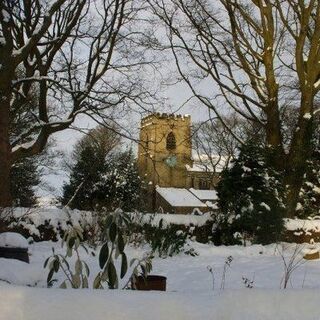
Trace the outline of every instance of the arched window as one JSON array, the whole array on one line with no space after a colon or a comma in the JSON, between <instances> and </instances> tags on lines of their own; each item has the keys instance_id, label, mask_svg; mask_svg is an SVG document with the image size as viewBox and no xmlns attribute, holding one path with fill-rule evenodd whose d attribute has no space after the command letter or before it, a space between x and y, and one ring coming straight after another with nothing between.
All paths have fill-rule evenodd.
<instances>
[{"instance_id":1,"label":"arched window","mask_svg":"<svg viewBox=\"0 0 320 320\"><path fill-rule=\"evenodd\" d=\"M210 183L209 181L204 179L200 179L199 182L199 189L202 190L209 190L210 188Z\"/></svg>"},{"instance_id":2,"label":"arched window","mask_svg":"<svg viewBox=\"0 0 320 320\"><path fill-rule=\"evenodd\" d=\"M172 133L174 132L170 132L167 137L166 142L166 149L170 151L176 149L176 139L174 134Z\"/></svg>"}]
</instances>

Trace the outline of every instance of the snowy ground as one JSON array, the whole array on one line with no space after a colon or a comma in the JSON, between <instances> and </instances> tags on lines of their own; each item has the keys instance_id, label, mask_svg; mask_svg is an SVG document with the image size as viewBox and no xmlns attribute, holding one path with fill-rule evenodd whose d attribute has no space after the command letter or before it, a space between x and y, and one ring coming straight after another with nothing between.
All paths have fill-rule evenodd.
<instances>
[{"instance_id":1,"label":"snowy ground","mask_svg":"<svg viewBox=\"0 0 320 320\"><path fill-rule=\"evenodd\" d=\"M144 292L117 290L78 290L46 289L47 270L43 269L44 259L50 255L52 246L62 253L59 243L44 242L31 245L30 265L16 260L0 259L0 319L78 319L90 319L94 320L107 319L117 320L122 319L218 319L256 320L261 319L320 319L320 315L318 307L320 299L320 261L307 261L294 272L288 290L280 290L283 273L283 263L275 245L242 247L217 247L195 243L192 244L200 256L193 257L182 254L174 257L165 259L155 258L153 262L153 274L167 275L167 292ZM92 276L99 271L97 256L87 255L83 251L81 255L89 264ZM234 259L227 271L224 291L220 289L224 261L230 254ZM130 257L141 257L146 249L128 248L127 252ZM208 264L214 268L215 280L215 289L212 290L212 278L207 269ZM253 289L245 288L242 277L253 280ZM294 245L285 251L288 261Z\"/></svg>"}]
</instances>

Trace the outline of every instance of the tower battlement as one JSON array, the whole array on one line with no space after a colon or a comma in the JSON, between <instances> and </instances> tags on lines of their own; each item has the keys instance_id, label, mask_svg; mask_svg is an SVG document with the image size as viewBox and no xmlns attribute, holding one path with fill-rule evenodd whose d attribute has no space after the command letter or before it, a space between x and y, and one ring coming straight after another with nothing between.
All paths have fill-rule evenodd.
<instances>
[{"instance_id":1,"label":"tower battlement","mask_svg":"<svg viewBox=\"0 0 320 320\"><path fill-rule=\"evenodd\" d=\"M185 115L169 113L152 113L152 114L145 116L141 121L141 127L152 124L153 123L156 121L166 120L181 121L186 121L191 122L191 116L189 115Z\"/></svg>"}]
</instances>

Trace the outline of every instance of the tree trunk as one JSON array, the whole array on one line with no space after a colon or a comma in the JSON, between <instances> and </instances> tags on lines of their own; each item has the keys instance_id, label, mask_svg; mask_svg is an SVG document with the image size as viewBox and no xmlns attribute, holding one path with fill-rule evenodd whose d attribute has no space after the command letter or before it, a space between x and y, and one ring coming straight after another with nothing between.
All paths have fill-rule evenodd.
<instances>
[{"instance_id":1,"label":"tree trunk","mask_svg":"<svg viewBox=\"0 0 320 320\"><path fill-rule=\"evenodd\" d=\"M270 158L269 161L271 166L275 169L280 171L284 170L284 163L285 163L284 159L285 153L284 153L282 137L281 130L280 116L278 108L278 100L273 100L275 101L270 102L266 113L267 118L266 131L266 140L267 144L271 150Z\"/></svg>"},{"instance_id":2,"label":"tree trunk","mask_svg":"<svg viewBox=\"0 0 320 320\"><path fill-rule=\"evenodd\" d=\"M10 123L9 119L10 101L10 96L1 94L0 97L0 159L0 207L6 207L11 206L12 202L11 194L10 189L10 179L11 161L10 157L11 153L11 148L9 138L9 129Z\"/></svg>"},{"instance_id":3,"label":"tree trunk","mask_svg":"<svg viewBox=\"0 0 320 320\"><path fill-rule=\"evenodd\" d=\"M311 115L313 108L312 106L313 102L312 94L308 97L302 97L301 103L302 103L301 111L293 137L290 150L288 156L287 172L286 173L285 182L288 187L288 192L286 202L287 217L293 217L296 211L296 207L299 200L299 195L303 182L306 169L307 160L310 160L311 155L313 128L313 118L305 117L305 112L310 110Z\"/></svg>"}]
</instances>

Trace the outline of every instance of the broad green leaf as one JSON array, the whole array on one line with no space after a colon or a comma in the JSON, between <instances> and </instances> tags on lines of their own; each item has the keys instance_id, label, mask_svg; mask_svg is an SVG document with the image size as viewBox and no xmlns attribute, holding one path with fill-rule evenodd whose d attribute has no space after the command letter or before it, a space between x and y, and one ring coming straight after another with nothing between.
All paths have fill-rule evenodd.
<instances>
[{"instance_id":1,"label":"broad green leaf","mask_svg":"<svg viewBox=\"0 0 320 320\"><path fill-rule=\"evenodd\" d=\"M75 288L79 288L81 283L80 276L81 275L75 274L72 275L72 279L73 287Z\"/></svg>"},{"instance_id":2,"label":"broad green leaf","mask_svg":"<svg viewBox=\"0 0 320 320\"><path fill-rule=\"evenodd\" d=\"M78 275L79 274L82 272L82 264L80 260L78 259L75 264L75 271Z\"/></svg>"},{"instance_id":3,"label":"broad green leaf","mask_svg":"<svg viewBox=\"0 0 320 320\"><path fill-rule=\"evenodd\" d=\"M56 274L59 270L59 268L60 264L58 259L55 259L53 263L53 268L55 273L56 271Z\"/></svg>"},{"instance_id":4,"label":"broad green leaf","mask_svg":"<svg viewBox=\"0 0 320 320\"><path fill-rule=\"evenodd\" d=\"M54 269L52 269L54 268L50 269L47 279L47 284L49 284L51 280L54 273Z\"/></svg>"},{"instance_id":5,"label":"broad green leaf","mask_svg":"<svg viewBox=\"0 0 320 320\"><path fill-rule=\"evenodd\" d=\"M74 246L76 239L75 237L71 237L68 242L68 247L71 248Z\"/></svg>"},{"instance_id":6,"label":"broad green leaf","mask_svg":"<svg viewBox=\"0 0 320 320\"><path fill-rule=\"evenodd\" d=\"M84 266L85 266L87 276L88 278L90 274L90 270L86 262L83 261Z\"/></svg>"},{"instance_id":7,"label":"broad green leaf","mask_svg":"<svg viewBox=\"0 0 320 320\"><path fill-rule=\"evenodd\" d=\"M73 256L72 255L72 250L68 245L66 255L69 257Z\"/></svg>"},{"instance_id":8,"label":"broad green leaf","mask_svg":"<svg viewBox=\"0 0 320 320\"><path fill-rule=\"evenodd\" d=\"M106 242L102 247L99 254L99 265L102 270L104 266L107 261L109 256L109 252L108 243Z\"/></svg>"},{"instance_id":9,"label":"broad green leaf","mask_svg":"<svg viewBox=\"0 0 320 320\"><path fill-rule=\"evenodd\" d=\"M118 235L118 248L120 253L123 253L125 245L123 237L121 232L119 232Z\"/></svg>"},{"instance_id":10,"label":"broad green leaf","mask_svg":"<svg viewBox=\"0 0 320 320\"><path fill-rule=\"evenodd\" d=\"M109 237L112 242L114 242L116 238L117 231L117 227L115 223L112 223L110 226L109 233Z\"/></svg>"},{"instance_id":11,"label":"broad green leaf","mask_svg":"<svg viewBox=\"0 0 320 320\"><path fill-rule=\"evenodd\" d=\"M113 221L113 217L114 216L110 215L106 218L105 227L107 229L108 229Z\"/></svg>"},{"instance_id":12,"label":"broad green leaf","mask_svg":"<svg viewBox=\"0 0 320 320\"><path fill-rule=\"evenodd\" d=\"M89 287L88 282L88 280L86 276L83 277L82 288L88 288Z\"/></svg>"},{"instance_id":13,"label":"broad green leaf","mask_svg":"<svg viewBox=\"0 0 320 320\"><path fill-rule=\"evenodd\" d=\"M100 275L101 282L104 282L108 280L108 269L107 271L108 264L107 266Z\"/></svg>"},{"instance_id":14,"label":"broad green leaf","mask_svg":"<svg viewBox=\"0 0 320 320\"><path fill-rule=\"evenodd\" d=\"M132 258L130 262L130 268L132 266L137 259L136 258Z\"/></svg>"},{"instance_id":15,"label":"broad green leaf","mask_svg":"<svg viewBox=\"0 0 320 320\"><path fill-rule=\"evenodd\" d=\"M51 257L49 257L45 260L43 268L44 267L45 269L47 265L50 258Z\"/></svg>"},{"instance_id":16,"label":"broad green leaf","mask_svg":"<svg viewBox=\"0 0 320 320\"><path fill-rule=\"evenodd\" d=\"M122 279L125 275L127 271L128 267L127 258L125 254L126 253L122 253L121 268L120 278Z\"/></svg>"},{"instance_id":17,"label":"broad green leaf","mask_svg":"<svg viewBox=\"0 0 320 320\"><path fill-rule=\"evenodd\" d=\"M142 271L142 275L145 276L147 274L145 266L141 264L140 266Z\"/></svg>"},{"instance_id":18,"label":"broad green leaf","mask_svg":"<svg viewBox=\"0 0 320 320\"><path fill-rule=\"evenodd\" d=\"M115 259L119 259L118 258L120 254L120 252L118 247L116 244L115 249Z\"/></svg>"},{"instance_id":19,"label":"broad green leaf","mask_svg":"<svg viewBox=\"0 0 320 320\"><path fill-rule=\"evenodd\" d=\"M118 282L116 270L114 265L112 261L110 261L108 265L108 277L109 285L110 289L113 289L117 288L117 282Z\"/></svg>"},{"instance_id":20,"label":"broad green leaf","mask_svg":"<svg viewBox=\"0 0 320 320\"><path fill-rule=\"evenodd\" d=\"M99 289L101 286L101 281L100 274L98 274L95 278L94 282L93 283L93 288L95 289Z\"/></svg>"}]
</instances>

